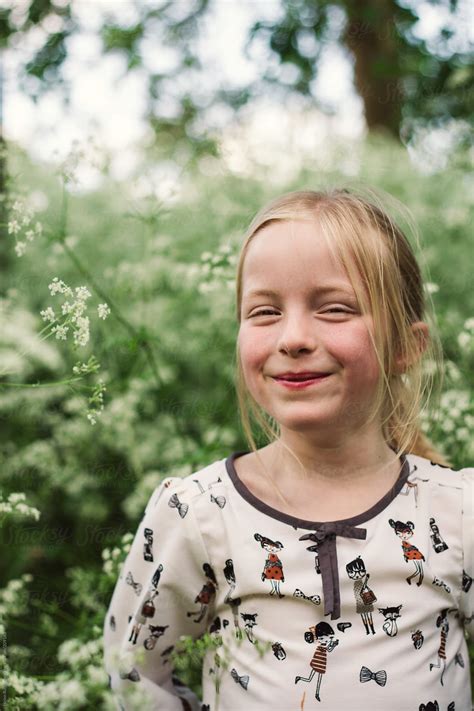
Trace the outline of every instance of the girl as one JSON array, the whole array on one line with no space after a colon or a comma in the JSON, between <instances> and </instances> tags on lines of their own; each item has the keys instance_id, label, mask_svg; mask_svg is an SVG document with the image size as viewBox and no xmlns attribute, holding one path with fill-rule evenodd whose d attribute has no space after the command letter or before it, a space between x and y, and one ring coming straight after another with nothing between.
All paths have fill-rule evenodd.
<instances>
[{"instance_id":1,"label":"girl","mask_svg":"<svg viewBox=\"0 0 474 711\"><path fill-rule=\"evenodd\" d=\"M105 665L118 708L169 711L263 711L369 709L396 711L421 708L435 698L440 708L466 711L472 707L465 630L473 618L472 508L474 468L454 470L420 430L419 413L433 385L433 367L425 368L423 361L440 362L441 346L426 324L423 284L414 254L403 232L376 202L341 189L329 192L297 191L276 198L255 216L243 241L237 272L237 398L250 450L234 452L183 478L169 477L153 492L116 585L104 623ZM169 656L182 634L198 638L206 632L213 638L203 660L201 701L173 675ZM361 559L382 610L403 608L396 635L383 634L382 619L367 618L371 631L361 627L350 570ZM416 534L418 585L412 585L398 539L407 527ZM317 664L307 657L308 630L318 630L318 650L329 633L338 637L338 649L326 667L326 646ZM442 666L432 665L439 648L439 616L450 622ZM251 416L267 435L268 444L257 450L251 427ZM434 546L430 522L434 517L447 547ZM252 639L240 633L239 621L253 619ZM161 632L151 650L145 641L157 629ZM370 609L376 596L365 591L364 604ZM137 615L143 623L137 635L131 635ZM413 630L419 630L422 643L413 644ZM229 569L233 588L229 598ZM144 534L150 546L143 551ZM159 581L153 573L161 565Z\"/></svg>"}]
</instances>

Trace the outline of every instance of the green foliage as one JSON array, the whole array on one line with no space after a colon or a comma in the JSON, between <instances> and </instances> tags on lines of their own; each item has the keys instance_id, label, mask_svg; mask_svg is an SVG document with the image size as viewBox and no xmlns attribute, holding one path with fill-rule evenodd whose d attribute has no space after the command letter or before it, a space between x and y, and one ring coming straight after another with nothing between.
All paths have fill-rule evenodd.
<instances>
[{"instance_id":1,"label":"green foliage","mask_svg":"<svg viewBox=\"0 0 474 711\"><path fill-rule=\"evenodd\" d=\"M470 50L455 50L452 39L456 22L462 23L456 3L446 0L435 3L446 11L447 20L436 38L422 39L417 36L415 27L419 20L416 2L367 0L361 4L350 0L293 0L283 4L281 15L276 19L255 21L249 32L247 50L257 38L267 43L270 51L268 64L263 63L257 84L261 92L263 82L277 85L286 92L291 90L313 98L312 94L322 52L328 43L337 42L349 51L354 61L355 87L363 101L369 130L385 128L395 136L401 135L405 141L410 139L420 124L447 125L453 118L472 123L474 72ZM290 65L298 70L292 79L282 78L281 70ZM275 68L275 57L280 66Z\"/></svg>"},{"instance_id":2,"label":"green foliage","mask_svg":"<svg viewBox=\"0 0 474 711\"><path fill-rule=\"evenodd\" d=\"M431 291L447 362L447 379L442 422L429 433L457 468L473 464L473 438L465 435L473 425L474 295L471 288L470 235L473 208L466 166L454 157L451 166L433 175L418 170L398 144L375 140L350 146L336 144L318 160L311 156L297 176L284 184L275 182L271 167L254 166L252 175L236 176L219 163L214 179L197 172L183 177L181 198L159 210L155 199L133 199L128 185L108 182L99 193L70 195L65 224L60 192L48 169L32 165L24 155L11 153L10 163L17 190L27 202L32 191L42 191L49 202L39 217L46 228L13 263L1 309L0 369L16 367L19 381L33 383L57 382L54 386L26 389L0 386L0 480L4 503L12 493L24 492L26 499L10 499L11 504L41 511L39 520L30 522L12 515L2 519L0 574L10 582L2 591L1 617L8 654L1 659L8 680L7 709L113 708L101 660L101 634L104 617L122 563L150 493L166 475L184 476L234 450L247 447L237 421L234 384L236 322L234 286L236 258L244 230L257 209L272 196L291 189L370 183L395 195L411 209L421 231L420 261ZM79 283L78 265L87 265L94 283L114 309L106 322L96 321L81 358L94 378L97 361L107 388L103 412L94 425L83 416L88 395L63 379L78 362L78 355L67 343L53 339L38 343L37 334L43 325L38 313L48 305L48 285L56 275L67 283ZM208 635L201 640L188 640L174 659L178 676L199 694L201 656L217 640ZM23 588L22 605L12 606L12 581ZM224 649L215 648L223 667Z\"/></svg>"},{"instance_id":3,"label":"green foliage","mask_svg":"<svg viewBox=\"0 0 474 711\"><path fill-rule=\"evenodd\" d=\"M182 149L194 151L197 156L216 151L216 143L202 126L209 106L238 108L271 88L272 94L298 93L315 105L314 82L317 77L322 53L329 43L337 43L349 52L354 62L355 88L364 103L368 130L384 129L408 142L421 125L444 126L455 120L466 136L472 120L474 73L471 53L454 38L456 26L464 22L455 0L439 0L435 3L446 18L435 38L421 39L415 33L420 14L417 2L366 0L362 3L351 0L296 0L282 3L279 16L270 20L257 18L249 31L246 50L250 55L253 41L257 38L267 45L267 58L258 50L258 79L246 85L230 88L217 85L211 89L212 96L205 97L201 58L196 41L213 5L209 0L197 0L189 3L130 3L134 15L123 22L115 7L105 10L98 31L104 54L113 53L122 57L125 72L139 71L146 81L148 98L145 118L160 140L163 150L172 156L178 140ZM34 36L35 51L26 63L19 79L23 91L36 99L46 91L61 84L68 97L68 83L62 70L69 51L69 39L82 30L73 3L55 3L50 0L29 0L23 13L13 12L12 6L0 10L0 46L12 48ZM147 59L147 44L151 42L175 54L175 65L164 71L156 71ZM296 71L288 76L288 67ZM170 118L170 106L176 107Z\"/></svg>"}]
</instances>

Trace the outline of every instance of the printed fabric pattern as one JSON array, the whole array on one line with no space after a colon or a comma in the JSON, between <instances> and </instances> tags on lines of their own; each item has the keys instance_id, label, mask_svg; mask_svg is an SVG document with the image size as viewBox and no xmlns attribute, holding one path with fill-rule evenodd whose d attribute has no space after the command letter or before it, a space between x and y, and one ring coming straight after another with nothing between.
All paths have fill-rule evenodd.
<instances>
[{"instance_id":1,"label":"printed fabric pattern","mask_svg":"<svg viewBox=\"0 0 474 711\"><path fill-rule=\"evenodd\" d=\"M272 508L255 497L239 479L232 461L245 452L235 452L184 478L167 477L151 495L127 556L123 564L104 621L104 662L117 709L121 711L287 711L291 710L356 711L471 711L471 689L466 636L474 633L473 539L474 468L453 470L412 454L404 455L398 486L368 511L345 521L319 523L301 520ZM207 632L215 643L204 655L201 699L183 685L173 671L169 656L182 636L198 639Z\"/></svg>"}]
</instances>

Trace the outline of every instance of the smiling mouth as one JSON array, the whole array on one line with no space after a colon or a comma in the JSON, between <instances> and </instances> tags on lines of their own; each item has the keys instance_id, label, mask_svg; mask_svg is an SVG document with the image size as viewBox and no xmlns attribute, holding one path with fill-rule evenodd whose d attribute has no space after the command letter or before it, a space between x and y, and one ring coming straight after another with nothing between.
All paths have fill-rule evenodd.
<instances>
[{"instance_id":1,"label":"smiling mouth","mask_svg":"<svg viewBox=\"0 0 474 711\"><path fill-rule=\"evenodd\" d=\"M273 379L278 383L290 389L303 389L310 386L319 384L322 381L326 380L331 374L327 374L325 375L316 376L312 377L307 377L303 379L294 379L274 377Z\"/></svg>"}]
</instances>

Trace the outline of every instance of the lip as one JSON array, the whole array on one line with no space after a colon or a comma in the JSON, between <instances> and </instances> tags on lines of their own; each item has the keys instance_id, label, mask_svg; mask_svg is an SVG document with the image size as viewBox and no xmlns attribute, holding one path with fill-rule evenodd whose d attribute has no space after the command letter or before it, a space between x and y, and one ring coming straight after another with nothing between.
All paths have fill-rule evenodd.
<instances>
[{"instance_id":1,"label":"lip","mask_svg":"<svg viewBox=\"0 0 474 711\"><path fill-rule=\"evenodd\" d=\"M331 374L325 374L306 380L296 381L298 380L287 380L283 378L279 377L272 378L278 383L287 388L294 390L302 389L308 387L316 385L326 380Z\"/></svg>"},{"instance_id":2,"label":"lip","mask_svg":"<svg viewBox=\"0 0 474 711\"><path fill-rule=\"evenodd\" d=\"M288 372L281 373L273 377L282 379L295 380L299 378L310 377L314 378L327 375L330 373L326 373L317 371L286 371Z\"/></svg>"}]
</instances>

